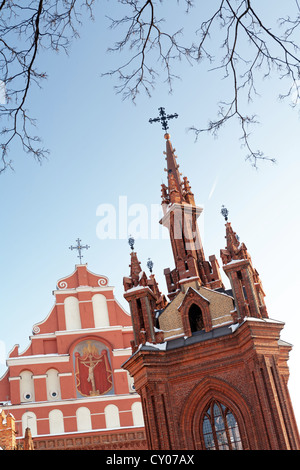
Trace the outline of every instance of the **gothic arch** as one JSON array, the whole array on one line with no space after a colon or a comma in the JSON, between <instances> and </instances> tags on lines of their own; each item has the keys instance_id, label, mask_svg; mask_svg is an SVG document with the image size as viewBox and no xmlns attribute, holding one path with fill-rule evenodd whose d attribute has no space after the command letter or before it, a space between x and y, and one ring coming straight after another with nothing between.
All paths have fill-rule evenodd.
<instances>
[{"instance_id":1,"label":"gothic arch","mask_svg":"<svg viewBox=\"0 0 300 470\"><path fill-rule=\"evenodd\" d=\"M255 437L252 431L254 424L251 417L250 409L245 400L236 389L224 381L213 377L207 377L200 381L192 391L188 397L182 410L180 423L181 433L185 440L184 448L200 450L204 450L204 440L202 434L202 430L203 414L211 401L214 400L229 408L236 420L238 425L244 450L251 450Z\"/></svg>"},{"instance_id":2,"label":"gothic arch","mask_svg":"<svg viewBox=\"0 0 300 470\"><path fill-rule=\"evenodd\" d=\"M204 327L203 314L201 308L196 303L192 303L188 311L189 323L190 323L191 333L198 331L200 331L205 328Z\"/></svg>"},{"instance_id":3,"label":"gothic arch","mask_svg":"<svg viewBox=\"0 0 300 470\"><path fill-rule=\"evenodd\" d=\"M189 316L189 312L192 305L196 305L200 309L202 313L203 325L206 332L210 331L212 328L212 323L209 306L209 301L196 291L193 288L189 287L183 300L179 308L178 309L181 314L182 321L184 332L186 336L192 336L192 331Z\"/></svg>"}]
</instances>

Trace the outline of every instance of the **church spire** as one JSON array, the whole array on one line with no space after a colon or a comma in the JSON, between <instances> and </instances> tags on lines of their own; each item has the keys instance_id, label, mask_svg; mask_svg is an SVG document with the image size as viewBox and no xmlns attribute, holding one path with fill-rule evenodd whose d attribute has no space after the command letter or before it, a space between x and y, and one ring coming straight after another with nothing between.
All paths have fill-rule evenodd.
<instances>
[{"instance_id":1,"label":"church spire","mask_svg":"<svg viewBox=\"0 0 300 470\"><path fill-rule=\"evenodd\" d=\"M148 260L147 265L151 273L149 278L141 268L141 264L138 259L137 254L133 249L132 238L130 244L132 250L131 253L130 276L123 278L124 294L124 298L129 302L133 326L134 339L131 344L132 344L133 353L137 348L139 344L145 344L145 342L160 343L163 339L163 334L156 329L156 319L155 315L158 310L166 308L167 301L164 295L160 291L154 274L152 273L153 265L152 261Z\"/></svg>"},{"instance_id":2,"label":"church spire","mask_svg":"<svg viewBox=\"0 0 300 470\"><path fill-rule=\"evenodd\" d=\"M166 140L166 152L163 153L166 155L167 168L165 170L168 176L168 186L169 198L171 203L176 202L180 203L184 201L183 190L183 184L181 179L181 175L179 171L179 166L176 161L175 149L173 149L170 139L170 136L167 132L164 136Z\"/></svg>"},{"instance_id":3,"label":"church spire","mask_svg":"<svg viewBox=\"0 0 300 470\"><path fill-rule=\"evenodd\" d=\"M268 318L268 314L264 300L265 295L263 289L262 284L257 271L253 266L252 261L245 244L239 240L239 238L232 228L231 224L228 220L228 210L222 206L221 212L225 219L226 237L226 248L220 250L220 254L223 264L223 269L230 281L235 301L237 320L242 321L245 317Z\"/></svg>"},{"instance_id":4,"label":"church spire","mask_svg":"<svg viewBox=\"0 0 300 470\"><path fill-rule=\"evenodd\" d=\"M171 115L166 115L164 108L159 108L159 118L150 119L150 122L161 122L165 132L164 137L166 141L166 149L164 153L166 161L167 184L162 184L161 191L163 211L164 215L160 223L169 229L172 248L175 264L175 269L171 271L168 267L165 271L166 280L168 288L168 295L171 300L174 297L180 288L181 283L192 278L198 278L201 284L211 289L222 288L223 286L220 275L218 263L215 256L211 256L208 262L205 258L204 252L197 223L197 219L200 215L202 211L201 207L196 206L189 180L186 176L182 178L174 149L172 145L168 131L168 120L178 116L177 114Z\"/></svg>"}]
</instances>

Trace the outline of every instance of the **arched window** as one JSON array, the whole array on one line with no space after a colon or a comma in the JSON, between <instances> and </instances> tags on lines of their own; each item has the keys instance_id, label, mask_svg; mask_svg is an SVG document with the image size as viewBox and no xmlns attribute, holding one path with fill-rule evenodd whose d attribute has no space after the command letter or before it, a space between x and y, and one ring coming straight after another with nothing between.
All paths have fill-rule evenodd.
<instances>
[{"instance_id":1,"label":"arched window","mask_svg":"<svg viewBox=\"0 0 300 470\"><path fill-rule=\"evenodd\" d=\"M31 371L27 370L20 372L21 381L20 379L20 390L21 402L32 402L35 400L34 385L33 375Z\"/></svg>"},{"instance_id":2,"label":"arched window","mask_svg":"<svg viewBox=\"0 0 300 470\"><path fill-rule=\"evenodd\" d=\"M133 421L134 426L144 426L144 422L143 415L142 406L140 402L134 402L131 407L132 411Z\"/></svg>"},{"instance_id":3,"label":"arched window","mask_svg":"<svg viewBox=\"0 0 300 470\"><path fill-rule=\"evenodd\" d=\"M94 315L95 328L99 328L109 326L109 320L107 304L106 298L104 295L100 294L95 294L92 298L93 309Z\"/></svg>"},{"instance_id":4,"label":"arched window","mask_svg":"<svg viewBox=\"0 0 300 470\"><path fill-rule=\"evenodd\" d=\"M50 434L63 434L64 432L64 420L62 411L57 409L54 409L50 411L49 416L49 420Z\"/></svg>"},{"instance_id":5,"label":"arched window","mask_svg":"<svg viewBox=\"0 0 300 470\"><path fill-rule=\"evenodd\" d=\"M242 443L237 422L231 410L215 400L211 401L204 414L202 425L202 430L205 447L208 450L242 450Z\"/></svg>"},{"instance_id":6,"label":"arched window","mask_svg":"<svg viewBox=\"0 0 300 470\"><path fill-rule=\"evenodd\" d=\"M86 407L81 407L76 410L77 428L78 431L87 431L92 429L91 416L90 410Z\"/></svg>"},{"instance_id":7,"label":"arched window","mask_svg":"<svg viewBox=\"0 0 300 470\"><path fill-rule=\"evenodd\" d=\"M32 436L32 437L37 436L37 418L35 414L31 411L26 411L22 416L22 432L24 437L26 428L30 428Z\"/></svg>"},{"instance_id":8,"label":"arched window","mask_svg":"<svg viewBox=\"0 0 300 470\"><path fill-rule=\"evenodd\" d=\"M119 411L118 407L112 404L105 406L104 412L105 414L106 428L116 428L120 427Z\"/></svg>"},{"instance_id":9,"label":"arched window","mask_svg":"<svg viewBox=\"0 0 300 470\"><path fill-rule=\"evenodd\" d=\"M48 369L46 375L47 375L46 380L47 392L47 396L48 400L53 401L61 399L60 382L58 371L55 369Z\"/></svg>"},{"instance_id":10,"label":"arched window","mask_svg":"<svg viewBox=\"0 0 300 470\"><path fill-rule=\"evenodd\" d=\"M192 333L204 329L204 325L202 312L199 306L195 304L192 304L189 310L189 319L191 331Z\"/></svg>"},{"instance_id":11,"label":"arched window","mask_svg":"<svg viewBox=\"0 0 300 470\"><path fill-rule=\"evenodd\" d=\"M69 296L64 300L65 312L66 330L72 330L81 329L81 322L79 306L79 302L77 298L72 296Z\"/></svg>"}]
</instances>

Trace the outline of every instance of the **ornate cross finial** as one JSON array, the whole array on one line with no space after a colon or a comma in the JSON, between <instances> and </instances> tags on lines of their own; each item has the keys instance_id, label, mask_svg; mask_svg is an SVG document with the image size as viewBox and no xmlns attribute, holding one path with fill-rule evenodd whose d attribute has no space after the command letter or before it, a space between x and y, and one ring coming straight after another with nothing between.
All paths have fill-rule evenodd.
<instances>
[{"instance_id":1,"label":"ornate cross finial","mask_svg":"<svg viewBox=\"0 0 300 470\"><path fill-rule=\"evenodd\" d=\"M177 113L173 114L170 114L166 115L165 110L165 108L161 107L157 109L159 109L159 117L151 119L149 119L150 124L151 123L156 122L161 122L162 126L162 128L166 133L168 129L168 120L173 118L177 118L178 116L178 114Z\"/></svg>"},{"instance_id":2,"label":"ornate cross finial","mask_svg":"<svg viewBox=\"0 0 300 470\"><path fill-rule=\"evenodd\" d=\"M82 241L79 238L76 240L77 244L76 246L71 246L68 248L72 250L74 249L78 250L78 257L80 260L80 264L82 264L81 261L82 257L81 250L84 249L88 249L91 247L87 245L83 246L82 246L80 242Z\"/></svg>"},{"instance_id":3,"label":"ornate cross finial","mask_svg":"<svg viewBox=\"0 0 300 470\"><path fill-rule=\"evenodd\" d=\"M225 219L225 220L227 223L229 211L228 210L224 205L222 205L221 212L221 213Z\"/></svg>"}]
</instances>

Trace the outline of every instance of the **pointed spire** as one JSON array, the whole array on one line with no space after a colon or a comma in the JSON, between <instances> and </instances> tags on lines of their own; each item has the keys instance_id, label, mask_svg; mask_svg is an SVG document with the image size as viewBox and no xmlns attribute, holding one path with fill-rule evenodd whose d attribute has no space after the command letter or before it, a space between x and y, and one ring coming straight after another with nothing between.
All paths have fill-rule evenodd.
<instances>
[{"instance_id":1,"label":"pointed spire","mask_svg":"<svg viewBox=\"0 0 300 470\"><path fill-rule=\"evenodd\" d=\"M250 255L248 254L246 245L243 242L241 243L237 234L233 230L230 222L228 222L228 216L229 212L223 205L220 213L224 216L226 223L225 225L226 229L226 248L220 251L221 256L223 264L227 264L233 260L240 260L247 259L251 260Z\"/></svg>"},{"instance_id":2,"label":"pointed spire","mask_svg":"<svg viewBox=\"0 0 300 470\"><path fill-rule=\"evenodd\" d=\"M183 178L184 182L183 184L184 188L184 196L187 203L195 206L194 194L192 193L191 188L191 187L187 178L188 177L185 177Z\"/></svg>"},{"instance_id":3,"label":"pointed spire","mask_svg":"<svg viewBox=\"0 0 300 470\"><path fill-rule=\"evenodd\" d=\"M169 187L169 193L170 195L171 186L172 184L172 190L176 190L180 195L180 203L183 199L183 196L181 176L178 170L179 166L176 161L175 150L172 146L170 139L170 135L165 133L166 145L166 152L165 152L167 164L167 168ZM171 199L171 194L170 197Z\"/></svg>"},{"instance_id":4,"label":"pointed spire","mask_svg":"<svg viewBox=\"0 0 300 470\"><path fill-rule=\"evenodd\" d=\"M138 259L137 254L137 253L133 251L130 253L131 257L130 272L130 277L132 280L134 286L136 286L139 284L140 274L142 270L140 264L141 264Z\"/></svg>"},{"instance_id":5,"label":"pointed spire","mask_svg":"<svg viewBox=\"0 0 300 470\"><path fill-rule=\"evenodd\" d=\"M258 273L252 264L251 258L248 252L245 244L240 242L239 238L232 228L230 222L228 222L228 211L223 205L221 212L225 219L226 235L226 248L220 250L220 254L223 264L224 273L229 277L235 299L235 305L237 313L237 320L242 321L245 317L250 316L258 318L269 318L264 300L265 295L262 286Z\"/></svg>"},{"instance_id":6,"label":"pointed spire","mask_svg":"<svg viewBox=\"0 0 300 470\"><path fill-rule=\"evenodd\" d=\"M150 122L161 122L165 132L164 137L166 141L166 150L164 153L167 164L165 170L167 173L167 184L162 184L161 190L162 194L162 205L164 217L159 221L163 226L167 227L170 232L170 236L175 265L175 270L166 269L165 274L168 290L168 294L169 298L176 295L180 287L180 281L193 277L198 277L200 282L205 286L212 289L219 288L223 286L217 264L214 259L212 264L205 259L204 251L202 245L197 220L203 209L196 206L194 198L189 181L187 177L183 177L179 170L179 166L176 160L175 150L172 146L168 130L168 120L178 115L166 115L164 108L160 108L159 117L150 120Z\"/></svg>"},{"instance_id":7,"label":"pointed spire","mask_svg":"<svg viewBox=\"0 0 300 470\"><path fill-rule=\"evenodd\" d=\"M194 195L191 189L190 182L186 176L182 178L176 159L175 150L172 146L169 133L165 133L166 145L166 150L164 153L166 157L167 167L165 170L168 175L168 185L162 185L162 204L164 216L160 222L170 230L170 235L173 253L176 267L175 271L165 270L169 298L177 293L180 280L192 277L199 277L201 283L205 286L211 288L219 288L223 286L216 262L212 265L206 260L200 237L199 230L197 224L197 219L202 212L202 208L196 206Z\"/></svg>"},{"instance_id":8,"label":"pointed spire","mask_svg":"<svg viewBox=\"0 0 300 470\"><path fill-rule=\"evenodd\" d=\"M34 450L34 445L30 428L28 426L25 431L24 442L24 450Z\"/></svg>"}]
</instances>

